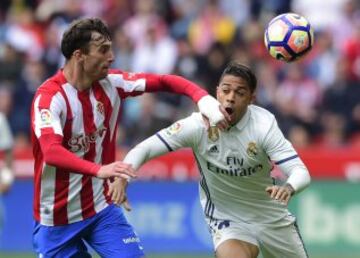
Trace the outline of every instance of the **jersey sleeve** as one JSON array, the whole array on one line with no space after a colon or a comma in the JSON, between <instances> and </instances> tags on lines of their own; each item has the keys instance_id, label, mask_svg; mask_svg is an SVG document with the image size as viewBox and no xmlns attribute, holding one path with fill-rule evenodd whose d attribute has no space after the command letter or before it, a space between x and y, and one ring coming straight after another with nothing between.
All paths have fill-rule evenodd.
<instances>
[{"instance_id":1,"label":"jersey sleeve","mask_svg":"<svg viewBox=\"0 0 360 258\"><path fill-rule=\"evenodd\" d=\"M151 159L166 153L172 151L179 149L183 147L188 147L195 148L198 144L196 143L200 140L201 134L201 126L197 125L194 121L192 117L188 117L175 123L169 127L148 138L136 146L131 150L129 152L124 159L124 162L132 165L134 169L138 169L142 164Z\"/></svg>"},{"instance_id":2,"label":"jersey sleeve","mask_svg":"<svg viewBox=\"0 0 360 258\"><path fill-rule=\"evenodd\" d=\"M299 157L297 153L290 142L286 139L278 126L276 119L273 117L270 127L268 131L264 136L263 145L265 151L271 160L277 164L281 164L288 161Z\"/></svg>"},{"instance_id":3,"label":"jersey sleeve","mask_svg":"<svg viewBox=\"0 0 360 258\"><path fill-rule=\"evenodd\" d=\"M275 164L279 166L280 170L288 176L287 181L294 189L296 193L302 190L310 184L310 176L308 171L306 167L300 158L290 142L286 139L278 126L275 118L273 118L272 123L268 132L265 137L264 142L264 148L269 157Z\"/></svg>"},{"instance_id":4,"label":"jersey sleeve","mask_svg":"<svg viewBox=\"0 0 360 258\"><path fill-rule=\"evenodd\" d=\"M32 126L36 136L39 139L41 135L48 134L55 134L63 136L63 132L60 117L62 116L66 116L66 105L64 100L60 93L53 93L43 91L45 92L39 92L39 94L35 97L33 105L33 109Z\"/></svg>"},{"instance_id":5,"label":"jersey sleeve","mask_svg":"<svg viewBox=\"0 0 360 258\"><path fill-rule=\"evenodd\" d=\"M189 147L195 150L197 149L198 144L200 141L203 129L205 126L204 124L198 116L200 114L193 114L193 115L184 119L178 121L174 123L170 126L158 132L156 135L167 148L171 151L177 150L177 149L185 147Z\"/></svg>"}]
</instances>

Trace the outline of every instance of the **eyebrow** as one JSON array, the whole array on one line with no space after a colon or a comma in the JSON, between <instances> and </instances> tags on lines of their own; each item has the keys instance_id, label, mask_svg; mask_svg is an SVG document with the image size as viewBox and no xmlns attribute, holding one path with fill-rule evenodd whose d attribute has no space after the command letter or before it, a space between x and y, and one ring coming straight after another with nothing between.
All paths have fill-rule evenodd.
<instances>
[{"instance_id":1,"label":"eyebrow","mask_svg":"<svg viewBox=\"0 0 360 258\"><path fill-rule=\"evenodd\" d=\"M236 89L233 90L246 90L249 88L245 86L236 86ZM229 83L222 83L221 82L220 87L225 86L229 87L232 85Z\"/></svg>"}]
</instances>

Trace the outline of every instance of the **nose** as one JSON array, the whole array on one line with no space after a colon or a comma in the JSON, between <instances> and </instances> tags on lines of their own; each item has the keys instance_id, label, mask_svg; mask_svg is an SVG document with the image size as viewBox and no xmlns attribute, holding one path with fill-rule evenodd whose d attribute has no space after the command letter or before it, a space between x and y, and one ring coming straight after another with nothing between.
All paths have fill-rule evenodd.
<instances>
[{"instance_id":1,"label":"nose","mask_svg":"<svg viewBox=\"0 0 360 258\"><path fill-rule=\"evenodd\" d=\"M111 64L114 60L115 56L114 57L114 52L112 51L110 51L108 59Z\"/></svg>"},{"instance_id":2,"label":"nose","mask_svg":"<svg viewBox=\"0 0 360 258\"><path fill-rule=\"evenodd\" d=\"M226 101L230 103L234 103L235 101L235 93L236 92L232 91L228 94L227 95Z\"/></svg>"}]
</instances>

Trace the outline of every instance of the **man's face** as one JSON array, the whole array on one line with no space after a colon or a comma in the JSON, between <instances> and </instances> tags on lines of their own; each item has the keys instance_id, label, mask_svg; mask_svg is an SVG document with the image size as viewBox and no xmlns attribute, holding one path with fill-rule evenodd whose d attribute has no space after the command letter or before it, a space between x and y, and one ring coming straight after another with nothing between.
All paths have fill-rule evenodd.
<instances>
[{"instance_id":1,"label":"man's face","mask_svg":"<svg viewBox=\"0 0 360 258\"><path fill-rule=\"evenodd\" d=\"M112 43L107 39L97 32L92 32L92 38L89 44L89 51L87 54L83 54L84 56L83 65L85 74L94 80L97 80L105 78L107 76L109 67L114 60L114 55L112 49Z\"/></svg>"},{"instance_id":2,"label":"man's face","mask_svg":"<svg viewBox=\"0 0 360 258\"><path fill-rule=\"evenodd\" d=\"M254 97L254 94L252 94L248 85L246 81L240 77L232 75L225 75L220 82L219 86L217 88L217 99L229 114L230 114L231 118L230 124L233 125L237 123L243 116L246 112L248 105L250 105Z\"/></svg>"}]
</instances>

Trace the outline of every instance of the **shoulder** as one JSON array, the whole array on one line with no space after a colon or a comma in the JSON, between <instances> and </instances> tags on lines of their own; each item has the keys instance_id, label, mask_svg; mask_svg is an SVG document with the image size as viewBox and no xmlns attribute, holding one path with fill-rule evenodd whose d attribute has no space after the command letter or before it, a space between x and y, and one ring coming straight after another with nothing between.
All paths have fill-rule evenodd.
<instances>
[{"instance_id":1,"label":"shoulder","mask_svg":"<svg viewBox=\"0 0 360 258\"><path fill-rule=\"evenodd\" d=\"M250 111L250 115L252 119L256 124L265 126L268 125L270 126L275 120L275 118L274 114L267 110L259 106L255 105L250 105L249 107Z\"/></svg>"},{"instance_id":2,"label":"shoulder","mask_svg":"<svg viewBox=\"0 0 360 258\"><path fill-rule=\"evenodd\" d=\"M58 73L53 76L49 78L41 84L37 90L37 93L40 93L55 94L61 90L62 85L66 83L66 81Z\"/></svg>"},{"instance_id":3,"label":"shoulder","mask_svg":"<svg viewBox=\"0 0 360 258\"><path fill-rule=\"evenodd\" d=\"M194 136L198 136L206 129L205 124L200 113L193 112L190 116L189 116L179 120L175 122L170 126L164 129L163 131L168 135L175 135L189 137Z\"/></svg>"},{"instance_id":4,"label":"shoulder","mask_svg":"<svg viewBox=\"0 0 360 258\"><path fill-rule=\"evenodd\" d=\"M250 107L249 105L250 113L250 119L251 127L254 133L258 135L261 138L265 137L268 133L270 131L271 131L276 121L274 114L267 110L261 107L255 105L251 105Z\"/></svg>"},{"instance_id":5,"label":"shoulder","mask_svg":"<svg viewBox=\"0 0 360 258\"><path fill-rule=\"evenodd\" d=\"M196 112L194 112L189 116L183 119L183 120L188 126L193 128L196 129L206 129L205 123L201 114L202 113Z\"/></svg>"}]
</instances>

